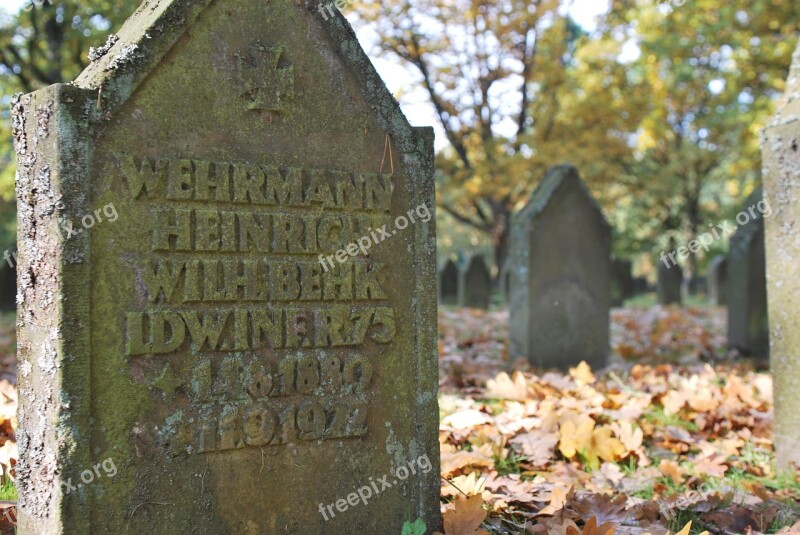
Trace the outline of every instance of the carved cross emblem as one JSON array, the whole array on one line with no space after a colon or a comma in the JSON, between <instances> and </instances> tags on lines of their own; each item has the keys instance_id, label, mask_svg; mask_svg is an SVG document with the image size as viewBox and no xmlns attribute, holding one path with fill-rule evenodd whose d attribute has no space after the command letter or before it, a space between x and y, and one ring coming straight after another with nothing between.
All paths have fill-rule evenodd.
<instances>
[{"instance_id":1,"label":"carved cross emblem","mask_svg":"<svg viewBox=\"0 0 800 535\"><path fill-rule=\"evenodd\" d=\"M294 98L294 67L286 62L284 46L267 46L257 43L250 46L246 53L238 55L239 83L242 97L247 101L248 109L258 109L276 112L286 112L289 101Z\"/></svg>"}]
</instances>

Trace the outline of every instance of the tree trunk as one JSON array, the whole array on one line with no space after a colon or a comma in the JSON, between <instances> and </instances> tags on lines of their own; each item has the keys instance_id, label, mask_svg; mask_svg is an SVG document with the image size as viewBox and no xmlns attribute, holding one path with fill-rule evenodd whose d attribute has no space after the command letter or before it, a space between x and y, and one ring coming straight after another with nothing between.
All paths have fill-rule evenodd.
<instances>
[{"instance_id":1,"label":"tree trunk","mask_svg":"<svg viewBox=\"0 0 800 535\"><path fill-rule=\"evenodd\" d=\"M491 237L493 242L495 255L495 261L497 268L497 272L495 276L495 282L499 281L508 256L510 243L511 225L511 208L506 204L501 204L494 211L494 220L492 223Z\"/></svg>"}]
</instances>

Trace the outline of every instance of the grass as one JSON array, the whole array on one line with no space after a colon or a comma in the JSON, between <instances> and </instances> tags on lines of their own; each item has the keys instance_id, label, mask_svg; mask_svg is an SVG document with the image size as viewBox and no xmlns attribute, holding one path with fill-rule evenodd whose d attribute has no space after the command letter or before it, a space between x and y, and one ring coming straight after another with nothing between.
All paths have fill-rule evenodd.
<instances>
[{"instance_id":1,"label":"grass","mask_svg":"<svg viewBox=\"0 0 800 535\"><path fill-rule=\"evenodd\" d=\"M18 492L16 487L10 479L6 478L3 482L2 486L0 486L0 501L18 501Z\"/></svg>"},{"instance_id":2,"label":"grass","mask_svg":"<svg viewBox=\"0 0 800 535\"><path fill-rule=\"evenodd\" d=\"M657 405L655 409L644 414L643 418L654 425L663 427L666 426L680 427L692 432L696 432L700 429L694 422L685 420L676 415L668 415L664 412L664 408Z\"/></svg>"},{"instance_id":3,"label":"grass","mask_svg":"<svg viewBox=\"0 0 800 535\"><path fill-rule=\"evenodd\" d=\"M703 527L703 523L699 513L689 510L675 509L673 515L667 522L667 526L671 532L676 533L680 532L691 520L692 523L691 534L699 534L706 531Z\"/></svg>"},{"instance_id":4,"label":"grass","mask_svg":"<svg viewBox=\"0 0 800 535\"><path fill-rule=\"evenodd\" d=\"M650 293L639 294L629 299L624 302L624 308L650 308L656 306L658 303L658 298L656 292L648 292ZM709 302L708 297L704 294L689 295L682 303L683 307L704 308L711 306Z\"/></svg>"},{"instance_id":5,"label":"grass","mask_svg":"<svg viewBox=\"0 0 800 535\"><path fill-rule=\"evenodd\" d=\"M511 449L507 457L503 458L499 455L495 455L495 468L499 475L521 474L522 470L520 463L527 459L525 458L527 457L519 455Z\"/></svg>"},{"instance_id":6,"label":"grass","mask_svg":"<svg viewBox=\"0 0 800 535\"><path fill-rule=\"evenodd\" d=\"M655 306L657 303L657 294L652 292L637 295L629 299L624 302L624 308L649 308Z\"/></svg>"}]
</instances>

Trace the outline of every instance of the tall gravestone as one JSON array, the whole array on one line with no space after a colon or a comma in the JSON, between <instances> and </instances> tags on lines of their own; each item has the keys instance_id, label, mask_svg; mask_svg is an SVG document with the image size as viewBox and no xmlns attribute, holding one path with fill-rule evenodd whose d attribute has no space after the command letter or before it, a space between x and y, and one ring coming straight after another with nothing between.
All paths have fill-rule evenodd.
<instances>
[{"instance_id":1,"label":"tall gravestone","mask_svg":"<svg viewBox=\"0 0 800 535\"><path fill-rule=\"evenodd\" d=\"M492 287L492 280L490 271L482 255L476 254L469 258L461 270L458 287L459 295L459 305L463 307L483 309L488 309L491 301Z\"/></svg>"},{"instance_id":2,"label":"tall gravestone","mask_svg":"<svg viewBox=\"0 0 800 535\"><path fill-rule=\"evenodd\" d=\"M18 160L19 260L20 526L23 533L172 533L264 534L399 533L404 522L421 517L431 529L440 526L439 499L436 320L434 223L397 223L420 206L434 204L432 130L412 128L366 57L344 17L322 4L277 0L147 0L105 47L91 53L92 64L71 84L55 85L13 100L13 128ZM404 229L382 240L375 231L385 226ZM372 236L371 249L360 252L353 242L365 243ZM112 205L119 218L107 218Z\"/></svg>"},{"instance_id":3,"label":"tall gravestone","mask_svg":"<svg viewBox=\"0 0 800 535\"><path fill-rule=\"evenodd\" d=\"M457 265L452 259L448 259L440 269L438 275L439 287L438 285L439 295L439 302L444 305L454 305L458 303L459 281L459 270Z\"/></svg>"},{"instance_id":4,"label":"tall gravestone","mask_svg":"<svg viewBox=\"0 0 800 535\"><path fill-rule=\"evenodd\" d=\"M657 293L658 303L662 305L681 304L682 292L683 272L680 266L671 264L667 267L663 262L659 262L658 266Z\"/></svg>"},{"instance_id":5,"label":"tall gravestone","mask_svg":"<svg viewBox=\"0 0 800 535\"><path fill-rule=\"evenodd\" d=\"M514 217L511 240L510 352L516 357L526 357L537 367L566 369L585 360L595 369L605 366L609 352L609 314L611 295L611 230L602 213L574 167L565 165L550 169L523 210Z\"/></svg>"},{"instance_id":6,"label":"tall gravestone","mask_svg":"<svg viewBox=\"0 0 800 535\"><path fill-rule=\"evenodd\" d=\"M745 354L764 359L769 356L769 336L767 302L764 220L762 213L754 209L763 199L762 189L757 189L747 199L742 210L737 216L738 227L735 234L731 237L727 263L728 337L729 346Z\"/></svg>"},{"instance_id":7,"label":"tall gravestone","mask_svg":"<svg viewBox=\"0 0 800 535\"><path fill-rule=\"evenodd\" d=\"M764 133L762 139L764 169L763 176L765 196L773 212L765 222L769 316L771 332L771 366L774 384L774 424L776 455L779 468L790 468L792 464L800 466L800 368L800 259L800 242L796 239L800 224L800 109L800 46L795 53L784 96L778 103L778 112Z\"/></svg>"},{"instance_id":8,"label":"tall gravestone","mask_svg":"<svg viewBox=\"0 0 800 535\"><path fill-rule=\"evenodd\" d=\"M726 292L727 286L727 258L723 255L718 255L711 260L708 267L708 294L711 304L717 306L723 306L727 304Z\"/></svg>"}]
</instances>

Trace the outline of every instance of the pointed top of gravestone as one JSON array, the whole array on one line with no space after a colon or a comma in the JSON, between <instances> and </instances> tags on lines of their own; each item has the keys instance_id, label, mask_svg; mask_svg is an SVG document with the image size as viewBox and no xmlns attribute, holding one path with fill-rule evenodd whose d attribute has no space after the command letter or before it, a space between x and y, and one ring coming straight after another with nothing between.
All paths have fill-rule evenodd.
<instances>
[{"instance_id":1,"label":"pointed top of gravestone","mask_svg":"<svg viewBox=\"0 0 800 535\"><path fill-rule=\"evenodd\" d=\"M452 272L457 273L459 268L457 263L452 258L448 258L446 261L442 262L439 268L439 272Z\"/></svg>"},{"instance_id":2,"label":"pointed top of gravestone","mask_svg":"<svg viewBox=\"0 0 800 535\"><path fill-rule=\"evenodd\" d=\"M580 191L587 202L597 213L603 225L610 228L602 210L583 181L577 168L571 165L565 164L551 167L533 193L528 203L519 215L519 219L532 219L538 217L550 203L550 200L568 187L576 188Z\"/></svg>"},{"instance_id":3,"label":"pointed top of gravestone","mask_svg":"<svg viewBox=\"0 0 800 535\"><path fill-rule=\"evenodd\" d=\"M203 12L213 4L236 3L232 0L146 0L115 34L111 34L103 46L91 49L89 53L90 64L73 82L79 88L98 91L98 103L102 105L103 111L112 111L123 104L158 65L172 60L173 51L203 16ZM330 41L330 46L354 75L366 101L376 113L382 126L402 151L414 151L412 129L395 98L387 88L360 44L350 24L338 9L326 9L332 4L325 0L305 0L301 5L298 1L295 7L307 10L323 27ZM268 46L256 41L253 50L237 52L241 65L226 66L239 71L239 77L244 84L251 81L243 71L249 69L253 71L251 78L273 78L270 82L285 80L287 88L278 87L277 92L285 94L291 92L290 86L295 84L293 69L286 57L289 53L284 47ZM253 108L275 110L282 105L282 97L270 96L270 103L258 102L257 94ZM255 4L286 9L286 5L262 0L249 0ZM221 68L209 61L209 69ZM265 30L264 41L270 33ZM219 21L220 26L228 21Z\"/></svg>"},{"instance_id":4,"label":"pointed top of gravestone","mask_svg":"<svg viewBox=\"0 0 800 535\"><path fill-rule=\"evenodd\" d=\"M464 263L461 267L461 270L466 273L476 270L485 271L483 272L489 273L489 268L482 254L477 253L470 256Z\"/></svg>"}]
</instances>

